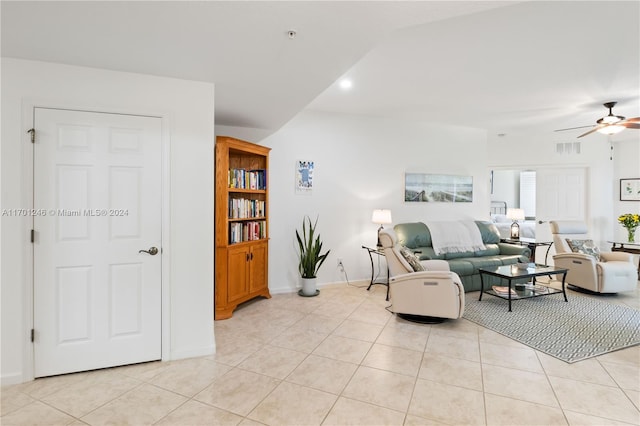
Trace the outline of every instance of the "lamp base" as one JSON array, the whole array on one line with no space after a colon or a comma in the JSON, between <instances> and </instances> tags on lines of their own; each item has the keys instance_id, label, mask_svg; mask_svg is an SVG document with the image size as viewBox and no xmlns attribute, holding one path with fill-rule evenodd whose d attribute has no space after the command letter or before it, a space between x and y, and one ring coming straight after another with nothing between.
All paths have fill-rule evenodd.
<instances>
[{"instance_id":1,"label":"lamp base","mask_svg":"<svg viewBox=\"0 0 640 426\"><path fill-rule=\"evenodd\" d=\"M514 240L518 240L520 239L519 230L520 232L519 226L517 222L513 222L510 229L510 239Z\"/></svg>"}]
</instances>

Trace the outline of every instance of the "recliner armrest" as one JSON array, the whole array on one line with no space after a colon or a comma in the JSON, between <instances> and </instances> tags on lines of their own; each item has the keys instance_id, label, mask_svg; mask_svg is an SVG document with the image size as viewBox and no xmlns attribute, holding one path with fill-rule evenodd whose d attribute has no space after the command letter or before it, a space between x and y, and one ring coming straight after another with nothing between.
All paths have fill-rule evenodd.
<instances>
[{"instance_id":1,"label":"recliner armrest","mask_svg":"<svg viewBox=\"0 0 640 426\"><path fill-rule=\"evenodd\" d=\"M561 253L553 255L553 260L572 260L572 259L576 260L585 261L593 264L597 263L596 259L592 256L581 253Z\"/></svg>"},{"instance_id":2,"label":"recliner armrest","mask_svg":"<svg viewBox=\"0 0 640 426\"><path fill-rule=\"evenodd\" d=\"M460 318L464 312L465 300L464 288L458 275L454 272L440 271L422 271L398 275L390 278L389 282L391 298L394 312L450 318Z\"/></svg>"},{"instance_id":3,"label":"recliner armrest","mask_svg":"<svg viewBox=\"0 0 640 426\"><path fill-rule=\"evenodd\" d=\"M391 277L389 281L396 282L402 282L411 280L438 279L449 279L454 280L454 276L457 277L457 274L449 271L420 271L418 272L413 272L399 275Z\"/></svg>"},{"instance_id":4,"label":"recliner armrest","mask_svg":"<svg viewBox=\"0 0 640 426\"><path fill-rule=\"evenodd\" d=\"M444 260L439 260L434 259L430 260L423 260L419 262L424 266L427 271L450 271L450 266L448 262Z\"/></svg>"},{"instance_id":5,"label":"recliner armrest","mask_svg":"<svg viewBox=\"0 0 640 426\"><path fill-rule=\"evenodd\" d=\"M600 256L603 261L620 261L634 263L633 259L633 255L631 253L619 252L600 252Z\"/></svg>"}]
</instances>

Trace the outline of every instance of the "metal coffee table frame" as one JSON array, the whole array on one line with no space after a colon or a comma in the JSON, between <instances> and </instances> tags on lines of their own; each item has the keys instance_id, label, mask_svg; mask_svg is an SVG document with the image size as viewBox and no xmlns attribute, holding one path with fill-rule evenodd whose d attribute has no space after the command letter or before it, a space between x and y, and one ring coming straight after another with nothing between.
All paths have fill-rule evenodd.
<instances>
[{"instance_id":1,"label":"metal coffee table frame","mask_svg":"<svg viewBox=\"0 0 640 426\"><path fill-rule=\"evenodd\" d=\"M504 299L508 299L508 312L512 311L511 304L512 300L518 300L555 294L562 293L564 297L565 302L568 302L565 287L565 281L568 269L554 267L545 265L535 264L535 266L527 269L517 269L514 264L488 268L480 268L481 289L479 299L480 302L484 293ZM536 277L543 276L559 275L562 274L562 291L545 285L546 291L542 293L535 292ZM507 295L497 293L490 288L485 291L483 275L495 276L508 281L508 286L509 290ZM527 279L532 278L534 289L515 290L517 297L512 297L512 281L519 279Z\"/></svg>"}]
</instances>

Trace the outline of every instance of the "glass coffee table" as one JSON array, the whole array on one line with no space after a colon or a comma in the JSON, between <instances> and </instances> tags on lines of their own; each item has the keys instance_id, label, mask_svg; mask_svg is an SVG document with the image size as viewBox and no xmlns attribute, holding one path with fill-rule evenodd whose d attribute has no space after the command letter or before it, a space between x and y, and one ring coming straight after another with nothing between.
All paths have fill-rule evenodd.
<instances>
[{"instance_id":1,"label":"glass coffee table","mask_svg":"<svg viewBox=\"0 0 640 426\"><path fill-rule=\"evenodd\" d=\"M507 265L495 267L480 268L481 289L479 299L480 302L484 293L508 300L508 311L512 312L511 305L512 300L516 300L562 293L564 297L565 302L568 302L565 289L565 280L568 269L559 268L552 266L529 263L527 268L517 266L522 264ZM562 274L562 290L538 284L536 284L536 277L543 276L559 275ZM493 286L485 291L483 275L495 276L508 281L508 286ZM531 279L531 283L519 284L514 285L513 280Z\"/></svg>"}]
</instances>

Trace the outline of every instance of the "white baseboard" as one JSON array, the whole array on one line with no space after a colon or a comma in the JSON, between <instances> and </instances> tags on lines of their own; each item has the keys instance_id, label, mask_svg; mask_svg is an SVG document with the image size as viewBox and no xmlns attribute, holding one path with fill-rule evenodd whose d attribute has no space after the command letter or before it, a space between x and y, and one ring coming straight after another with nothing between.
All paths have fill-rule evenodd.
<instances>
[{"instance_id":1,"label":"white baseboard","mask_svg":"<svg viewBox=\"0 0 640 426\"><path fill-rule=\"evenodd\" d=\"M208 356L215 354L215 348L216 350L215 343L212 345L200 348L196 348L187 350L173 351L171 353L171 360L175 360L182 359L199 357ZM165 361L170 361L168 360L162 360Z\"/></svg>"},{"instance_id":2,"label":"white baseboard","mask_svg":"<svg viewBox=\"0 0 640 426\"><path fill-rule=\"evenodd\" d=\"M1 386L13 385L23 383L24 381L22 373L12 373L10 374L2 375L0 378L0 382Z\"/></svg>"},{"instance_id":3,"label":"white baseboard","mask_svg":"<svg viewBox=\"0 0 640 426\"><path fill-rule=\"evenodd\" d=\"M349 284L355 286L368 286L370 281L367 278L362 280L350 281L348 284L346 281L323 283L317 285L318 289L336 287L345 286ZM269 289L270 294L274 295L279 294L287 294L294 293L300 290L300 286L295 288L285 288Z\"/></svg>"}]
</instances>

